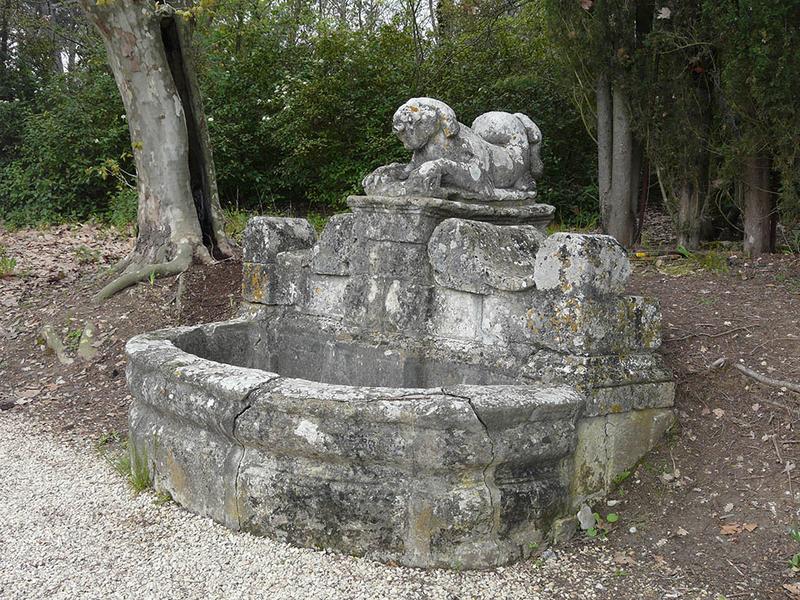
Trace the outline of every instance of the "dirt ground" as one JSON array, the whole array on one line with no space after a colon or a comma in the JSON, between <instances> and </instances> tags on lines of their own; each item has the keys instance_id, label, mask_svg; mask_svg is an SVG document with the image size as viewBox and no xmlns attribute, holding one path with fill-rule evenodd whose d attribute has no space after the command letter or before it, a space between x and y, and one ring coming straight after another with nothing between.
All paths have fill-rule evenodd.
<instances>
[{"instance_id":1,"label":"dirt ground","mask_svg":"<svg viewBox=\"0 0 800 600\"><path fill-rule=\"evenodd\" d=\"M725 250L694 257L635 255L630 291L660 299L664 323L662 352L674 370L678 385L676 404L678 423L666 440L627 476L605 505L592 507L604 516L612 512L619 516L604 540L579 536L571 543L578 547L601 544L614 550L615 561L607 567L623 579L656 567L670 591L662 597L694 598L700 589L710 590L720 598L800 598L800 578L790 567L789 559L800 550L800 541L793 540L789 531L800 524L800 474L795 468L800 456L800 395L779 387L761 384L731 368L709 370L710 364L723 356L773 379L800 382L800 257L775 255L754 262ZM0 279L0 411L12 411L38 419L68 442L77 437L101 445L124 440L129 396L125 386L123 346L131 335L168 326L226 319L236 311L242 265L235 259L207 267L194 267L184 275L187 292L178 304L176 278L146 282L121 293L98 308L88 300L100 286L106 268L129 251L132 239L113 230L86 225L0 233L0 249L17 262L12 275ZM88 321L96 327L95 356L86 361L75 355L79 337ZM49 323L67 346L63 362L41 343L41 328Z\"/></svg>"}]
</instances>

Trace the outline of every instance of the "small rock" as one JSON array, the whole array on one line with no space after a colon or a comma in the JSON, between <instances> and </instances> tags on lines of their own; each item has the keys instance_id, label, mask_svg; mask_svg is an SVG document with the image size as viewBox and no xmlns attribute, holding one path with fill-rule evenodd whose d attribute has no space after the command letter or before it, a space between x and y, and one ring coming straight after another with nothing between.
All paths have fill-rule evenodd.
<instances>
[{"instance_id":1,"label":"small rock","mask_svg":"<svg viewBox=\"0 0 800 600\"><path fill-rule=\"evenodd\" d=\"M593 513L590 507L586 504L582 504L580 509L576 516L583 531L593 528L597 524Z\"/></svg>"}]
</instances>

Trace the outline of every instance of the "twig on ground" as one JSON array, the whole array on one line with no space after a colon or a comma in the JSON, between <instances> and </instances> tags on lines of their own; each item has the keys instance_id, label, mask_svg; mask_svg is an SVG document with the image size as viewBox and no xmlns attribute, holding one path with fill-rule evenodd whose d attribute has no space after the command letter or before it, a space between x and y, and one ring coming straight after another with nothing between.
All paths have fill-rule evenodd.
<instances>
[{"instance_id":1,"label":"twig on ground","mask_svg":"<svg viewBox=\"0 0 800 600\"><path fill-rule=\"evenodd\" d=\"M800 342L800 338L796 337L786 336L788 337L780 337L771 339L756 346L750 351L750 355L752 355L759 349L769 344L773 343L777 341L783 341L787 340Z\"/></svg>"},{"instance_id":2,"label":"twig on ground","mask_svg":"<svg viewBox=\"0 0 800 600\"><path fill-rule=\"evenodd\" d=\"M715 361L710 365L709 370L714 370L726 366L730 366L738 370L745 375L760 382L774 387L783 388L794 392L800 394L800 384L768 377L750 369L738 363L730 361L724 357Z\"/></svg>"},{"instance_id":3,"label":"twig on ground","mask_svg":"<svg viewBox=\"0 0 800 600\"><path fill-rule=\"evenodd\" d=\"M771 440L773 444L776 454L777 461L778 463L782 463L784 462L779 450L775 434L771 435Z\"/></svg>"},{"instance_id":4,"label":"twig on ground","mask_svg":"<svg viewBox=\"0 0 800 600\"><path fill-rule=\"evenodd\" d=\"M664 341L670 342L688 339L694 337L702 337L715 338L724 336L738 331L745 330L749 331L750 328L759 327L759 324L751 324L753 325L742 326L712 334L700 332L694 333L678 337L668 338Z\"/></svg>"}]
</instances>

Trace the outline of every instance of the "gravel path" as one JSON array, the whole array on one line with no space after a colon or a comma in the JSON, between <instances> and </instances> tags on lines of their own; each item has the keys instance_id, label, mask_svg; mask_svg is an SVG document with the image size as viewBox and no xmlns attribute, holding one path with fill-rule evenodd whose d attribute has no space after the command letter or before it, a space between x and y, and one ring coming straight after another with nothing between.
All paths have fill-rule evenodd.
<instances>
[{"instance_id":1,"label":"gravel path","mask_svg":"<svg viewBox=\"0 0 800 600\"><path fill-rule=\"evenodd\" d=\"M192 515L173 504L157 506L151 493L134 495L125 482L90 446L78 450L10 412L0 412L0 599L28 598L269 598L418 599L523 598L674 598L668 584L676 582L646 571L619 578L614 561L600 548L573 550L546 561L531 561L491 572L424 571L384 566L367 560L302 549L230 531L205 518ZM684 592L680 598L696 598L700 595Z\"/></svg>"}]
</instances>

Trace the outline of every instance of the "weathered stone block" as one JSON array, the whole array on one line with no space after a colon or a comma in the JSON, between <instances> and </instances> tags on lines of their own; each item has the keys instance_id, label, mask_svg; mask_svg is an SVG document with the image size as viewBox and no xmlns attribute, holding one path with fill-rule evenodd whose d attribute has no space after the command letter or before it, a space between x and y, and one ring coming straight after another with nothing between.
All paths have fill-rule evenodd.
<instances>
[{"instance_id":1,"label":"weathered stone block","mask_svg":"<svg viewBox=\"0 0 800 600\"><path fill-rule=\"evenodd\" d=\"M445 338L473 340L478 338L480 334L481 317L483 297L475 294L443 288L436 288L433 295L429 328L432 334Z\"/></svg>"},{"instance_id":2,"label":"weathered stone block","mask_svg":"<svg viewBox=\"0 0 800 600\"><path fill-rule=\"evenodd\" d=\"M462 219L447 219L437 226L428 243L428 251L436 283L448 288L482 294L488 294L494 290L517 291L534 287L534 266L539 245L545 236L534 226L504 226Z\"/></svg>"},{"instance_id":3,"label":"weathered stone block","mask_svg":"<svg viewBox=\"0 0 800 600\"><path fill-rule=\"evenodd\" d=\"M536 287L540 290L557 290L564 294L571 294L587 296L623 293L631 269L625 249L611 236L559 232L547 237L539 248L536 259L534 277Z\"/></svg>"},{"instance_id":4,"label":"weathered stone block","mask_svg":"<svg viewBox=\"0 0 800 600\"><path fill-rule=\"evenodd\" d=\"M349 278L339 276L315 274L311 273L308 280L308 301L305 307L307 313L325 317L331 317L342 318L345 314L344 298Z\"/></svg>"},{"instance_id":5,"label":"weathered stone block","mask_svg":"<svg viewBox=\"0 0 800 600\"><path fill-rule=\"evenodd\" d=\"M395 279L390 281L386 290L383 315L383 330L390 332L421 332L425 330L427 323L428 313L433 295L433 287L418 280Z\"/></svg>"},{"instance_id":6,"label":"weathered stone block","mask_svg":"<svg viewBox=\"0 0 800 600\"><path fill-rule=\"evenodd\" d=\"M528 326L527 310L532 301L529 293L511 293L498 291L483 298L481 329L481 338L483 343L494 346L503 346L515 343L530 344L534 339L534 334Z\"/></svg>"},{"instance_id":7,"label":"weathered stone block","mask_svg":"<svg viewBox=\"0 0 800 600\"><path fill-rule=\"evenodd\" d=\"M272 263L256 263L244 262L242 276L242 294L244 299L250 302L272 305L291 305L302 302L306 299L308 284L308 268L310 260L310 250L280 252Z\"/></svg>"},{"instance_id":8,"label":"weathered stone block","mask_svg":"<svg viewBox=\"0 0 800 600\"><path fill-rule=\"evenodd\" d=\"M354 214L350 213L336 214L330 218L313 250L312 269L315 273L342 276L351 274L350 263L354 256L356 240L353 231Z\"/></svg>"},{"instance_id":9,"label":"weathered stone block","mask_svg":"<svg viewBox=\"0 0 800 600\"><path fill-rule=\"evenodd\" d=\"M658 303L652 299L634 296L618 297L604 297L554 293L533 297L533 304L527 313L527 325L532 335L531 339L536 343L555 350L581 355L627 353L633 351L657 349L661 343L661 315Z\"/></svg>"},{"instance_id":10,"label":"weathered stone block","mask_svg":"<svg viewBox=\"0 0 800 600\"><path fill-rule=\"evenodd\" d=\"M616 385L605 387L593 387L588 395L587 406L583 416L594 416L608 414L615 414L651 408L668 408L673 406L675 394L675 385L672 380L665 381L645 381L623 385Z\"/></svg>"},{"instance_id":11,"label":"weathered stone block","mask_svg":"<svg viewBox=\"0 0 800 600\"><path fill-rule=\"evenodd\" d=\"M264 264L273 262L279 253L291 250L297 250L311 248L316 240L315 230L306 219L258 216L249 220L244 233L243 254L243 261L247 262Z\"/></svg>"},{"instance_id":12,"label":"weathered stone block","mask_svg":"<svg viewBox=\"0 0 800 600\"><path fill-rule=\"evenodd\" d=\"M358 252L353 256L351 263L351 273L364 275L368 274L376 277L385 278L413 279L426 281L430 279L430 268L426 246L418 243L381 241L365 239L357 243Z\"/></svg>"},{"instance_id":13,"label":"weathered stone block","mask_svg":"<svg viewBox=\"0 0 800 600\"><path fill-rule=\"evenodd\" d=\"M353 231L359 240L392 241L397 242L426 243L435 227L442 219L429 211L416 207L408 207L404 209L392 207L384 208L377 206L363 206L351 205L354 215Z\"/></svg>"},{"instance_id":14,"label":"weathered stone block","mask_svg":"<svg viewBox=\"0 0 800 600\"><path fill-rule=\"evenodd\" d=\"M571 493L574 505L577 506L589 496L601 495L610 491L616 477L626 470L633 467L641 457L654 448L674 421L674 415L671 409L647 409L582 419L578 422L577 435L577 444L574 456L573 480L571 486Z\"/></svg>"},{"instance_id":15,"label":"weathered stone block","mask_svg":"<svg viewBox=\"0 0 800 600\"><path fill-rule=\"evenodd\" d=\"M348 278L343 298L343 305L344 321L353 326L375 332L380 331L382 327L384 315L387 285L387 281L381 278L364 275L359 275Z\"/></svg>"},{"instance_id":16,"label":"weathered stone block","mask_svg":"<svg viewBox=\"0 0 800 600\"><path fill-rule=\"evenodd\" d=\"M169 411L161 411L143 403L134 403L131 407L129 417L130 432L129 450L132 454L131 460L144 461L153 478L152 484L156 490L168 492L175 501L234 529L240 528L234 490L241 449L234 440L214 429L178 418Z\"/></svg>"}]
</instances>

